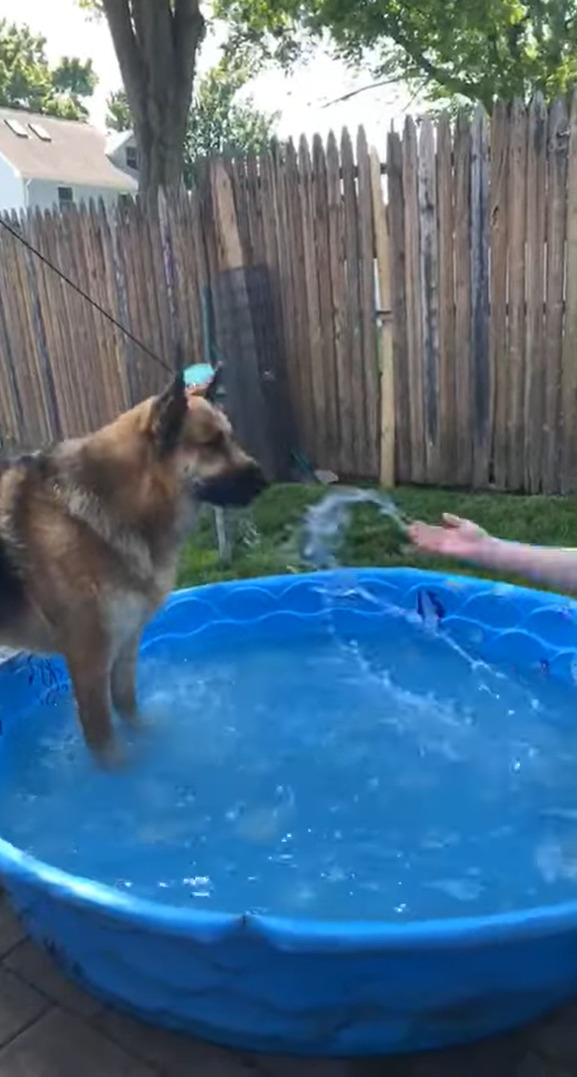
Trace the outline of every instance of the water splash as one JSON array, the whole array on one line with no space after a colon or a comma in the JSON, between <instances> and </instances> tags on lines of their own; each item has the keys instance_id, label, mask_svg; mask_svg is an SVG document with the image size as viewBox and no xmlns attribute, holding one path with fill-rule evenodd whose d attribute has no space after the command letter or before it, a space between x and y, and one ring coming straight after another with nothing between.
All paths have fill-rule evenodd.
<instances>
[{"instance_id":1,"label":"water splash","mask_svg":"<svg viewBox=\"0 0 577 1077\"><path fill-rule=\"evenodd\" d=\"M387 494L375 490L356 488L334 489L307 511L303 523L302 557L316 569L332 569L331 577L319 587L323 603L327 626L336 648L354 657L361 675L367 681L379 681L385 690L381 672L373 669L371 659L365 655L358 641L342 638L336 627L334 616L335 606L358 598L380 609L384 617L398 616L399 612L380 596L378 597L365 587L359 578L352 580L348 571L346 581L338 571L337 552L349 523L354 507L360 504L371 504L377 507L381 515L390 518L402 534L406 535L410 520ZM465 663L477 677L479 690L488 692L498 698L500 684L506 680L506 673L487 663L444 631L442 609L434 593L424 587L419 592L415 611L406 611L402 617L420 627L430 638L441 637L448 648ZM519 685L526 695L527 704L534 709L536 701L533 693Z\"/></svg>"},{"instance_id":2,"label":"water splash","mask_svg":"<svg viewBox=\"0 0 577 1077\"><path fill-rule=\"evenodd\" d=\"M335 608L346 601L362 599L370 605L377 606L384 615L387 611L388 604L368 590L357 577L351 586L350 573L343 580L338 570L337 553L350 520L354 507L361 504L370 504L377 507L381 515L390 518L404 535L409 523L389 496L376 490L357 488L341 488L330 492L305 513L302 530L302 558L317 570L332 569L331 577L318 588L323 605L326 624L336 650L354 657L361 677L365 680L380 682L380 673L375 675L371 663L364 655L357 641L348 639L342 639L336 627L334 615Z\"/></svg>"},{"instance_id":3,"label":"water splash","mask_svg":"<svg viewBox=\"0 0 577 1077\"><path fill-rule=\"evenodd\" d=\"M332 568L337 565L336 551L342 540L343 533L349 525L352 509L358 504L370 504L377 507L381 515L390 518L404 534L409 522L390 497L375 490L356 488L342 488L330 492L317 504L308 509L303 522L303 542L302 553L304 560L317 569Z\"/></svg>"}]
</instances>

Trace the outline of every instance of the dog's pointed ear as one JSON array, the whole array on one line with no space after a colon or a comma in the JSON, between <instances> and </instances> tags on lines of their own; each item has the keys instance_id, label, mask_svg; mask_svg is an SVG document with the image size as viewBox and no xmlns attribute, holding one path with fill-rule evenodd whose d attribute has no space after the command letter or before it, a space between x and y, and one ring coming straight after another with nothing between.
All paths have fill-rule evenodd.
<instances>
[{"instance_id":1,"label":"dog's pointed ear","mask_svg":"<svg viewBox=\"0 0 577 1077\"><path fill-rule=\"evenodd\" d=\"M216 403L219 396L219 391L223 388L224 372L223 364L219 362L214 369L214 372L212 378L205 391L205 398L212 404Z\"/></svg>"},{"instance_id":2,"label":"dog's pointed ear","mask_svg":"<svg viewBox=\"0 0 577 1077\"><path fill-rule=\"evenodd\" d=\"M183 373L180 371L169 384L161 394L154 399L151 410L149 423L150 433L160 453L169 453L175 449L178 443L187 413L187 401L186 390Z\"/></svg>"},{"instance_id":3,"label":"dog's pointed ear","mask_svg":"<svg viewBox=\"0 0 577 1077\"><path fill-rule=\"evenodd\" d=\"M188 390L189 395L204 397L209 403L214 404L217 402L220 389L222 388L223 378L223 367L222 363L218 363L214 369L210 380L198 386L193 387Z\"/></svg>"}]
</instances>

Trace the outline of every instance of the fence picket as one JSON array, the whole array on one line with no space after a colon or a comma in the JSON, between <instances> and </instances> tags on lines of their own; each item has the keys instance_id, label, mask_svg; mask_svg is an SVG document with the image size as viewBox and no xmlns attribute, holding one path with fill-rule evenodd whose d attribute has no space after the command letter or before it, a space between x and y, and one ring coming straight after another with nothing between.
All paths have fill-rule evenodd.
<instances>
[{"instance_id":1,"label":"fence picket","mask_svg":"<svg viewBox=\"0 0 577 1077\"><path fill-rule=\"evenodd\" d=\"M346 281L343 198L341 185L339 151L334 133L330 132L327 144L327 176L329 243L329 253L336 374L338 425L338 472L344 474L349 470L353 451L353 410L349 384L348 355L347 350Z\"/></svg>"},{"instance_id":2,"label":"fence picket","mask_svg":"<svg viewBox=\"0 0 577 1077\"><path fill-rule=\"evenodd\" d=\"M540 357L545 366L545 419L543 465L543 492L548 493L559 491L561 439L559 435L561 412L561 387L564 299L566 208L567 160L567 135L568 119L565 101L561 99L552 104L549 117L547 155L546 292L545 328L545 356Z\"/></svg>"},{"instance_id":3,"label":"fence picket","mask_svg":"<svg viewBox=\"0 0 577 1077\"><path fill-rule=\"evenodd\" d=\"M492 372L490 364L489 333L489 231L488 208L488 141L487 118L484 109L480 104L476 111L472 127L471 164L471 309L472 406L474 419L473 434L473 484L478 487L486 487L489 480L492 425L491 395L492 391Z\"/></svg>"},{"instance_id":4,"label":"fence picket","mask_svg":"<svg viewBox=\"0 0 577 1077\"><path fill-rule=\"evenodd\" d=\"M497 102L492 117L491 130L490 216L491 268L490 291L491 308L490 333L491 366L493 373L493 471L495 484L501 489L506 489L507 474L508 372L507 335L507 282L508 208L509 120L507 108L502 102Z\"/></svg>"},{"instance_id":5,"label":"fence picket","mask_svg":"<svg viewBox=\"0 0 577 1077\"><path fill-rule=\"evenodd\" d=\"M391 241L391 295L393 350L393 360L395 387L395 459L396 478L400 482L408 482L411 478L411 424L409 386L406 281L406 258L404 216L404 193L401 137L397 132L391 131L388 136L387 155L388 207Z\"/></svg>"},{"instance_id":6,"label":"fence picket","mask_svg":"<svg viewBox=\"0 0 577 1077\"><path fill-rule=\"evenodd\" d=\"M471 156L471 133L468 119L460 114L456 126L454 155L455 189L455 231L456 375L455 393L458 404L455 428L455 454L454 484L461 486L469 485L472 480L473 461L471 359Z\"/></svg>"},{"instance_id":7,"label":"fence picket","mask_svg":"<svg viewBox=\"0 0 577 1077\"><path fill-rule=\"evenodd\" d=\"M361 307L360 303L358 214L354 156L352 142L348 130L343 129L341 141L341 165L343 181L344 218L346 279L347 287L347 323L349 366L349 388L352 406L352 450L348 474L361 475L364 452L364 391Z\"/></svg>"},{"instance_id":8,"label":"fence picket","mask_svg":"<svg viewBox=\"0 0 577 1077\"><path fill-rule=\"evenodd\" d=\"M424 482L426 477L423 402L422 331L422 298L419 232L418 177L418 152L416 126L411 117L406 118L402 148L403 154L403 177L405 244L405 283L407 314L407 359L409 374L411 469L411 478L418 483Z\"/></svg>"},{"instance_id":9,"label":"fence picket","mask_svg":"<svg viewBox=\"0 0 577 1077\"><path fill-rule=\"evenodd\" d=\"M393 486L395 481L395 427L394 400L395 392L393 358L390 264L391 255L389 225L383 197L380 162L377 152L374 148L371 152L371 180L373 204L373 216L375 236L375 249L379 287L379 318L380 394L381 400L379 449L380 447L379 478L381 484L387 487Z\"/></svg>"},{"instance_id":10,"label":"fence picket","mask_svg":"<svg viewBox=\"0 0 577 1077\"><path fill-rule=\"evenodd\" d=\"M577 488L577 431L575 421L577 401L577 93L575 91L571 105L569 131L566 242L566 296L565 327L562 356L562 445L561 488L564 493L574 492Z\"/></svg>"},{"instance_id":11,"label":"fence picket","mask_svg":"<svg viewBox=\"0 0 577 1077\"><path fill-rule=\"evenodd\" d=\"M330 260L328 208L328 185L326 159L322 141L318 135L313 140L312 180L313 194L313 213L315 252L317 264L318 295L319 301L319 317L321 329L321 354L318 359L322 361L326 425L326 450L325 467L338 471L340 463L338 448L339 437L337 399L336 363L331 284L329 268Z\"/></svg>"},{"instance_id":12,"label":"fence picket","mask_svg":"<svg viewBox=\"0 0 577 1077\"><path fill-rule=\"evenodd\" d=\"M312 166L308 141L302 136L299 146L299 166L301 185L301 202L304 257L304 272L309 332L309 348L314 426L314 459L316 467L328 466L326 438L327 423L325 411L324 378L322 359L322 334L317 270L314 241L314 222Z\"/></svg>"},{"instance_id":13,"label":"fence picket","mask_svg":"<svg viewBox=\"0 0 577 1077\"><path fill-rule=\"evenodd\" d=\"M379 476L379 437L380 385L377 347L375 289L375 227L373 219L373 203L371 185L370 157L364 127L358 129L357 142L359 271L359 294L362 324L362 367L364 390L364 401L363 416L364 422L360 474L375 479Z\"/></svg>"},{"instance_id":14,"label":"fence picket","mask_svg":"<svg viewBox=\"0 0 577 1077\"><path fill-rule=\"evenodd\" d=\"M425 464L427 480L434 483L439 481L440 468L439 421L438 393L439 389L439 306L438 283L439 271L436 166L433 122L426 118L421 125L419 144L418 189L420 265L422 319L423 370Z\"/></svg>"},{"instance_id":15,"label":"fence picket","mask_svg":"<svg viewBox=\"0 0 577 1077\"><path fill-rule=\"evenodd\" d=\"M542 487L544 426L545 418L544 312L545 288L546 163L547 114L543 96L537 95L531 104L528 117L526 225L526 346L525 403L523 422L525 447L524 451L525 467L524 488L529 492L539 492Z\"/></svg>"},{"instance_id":16,"label":"fence picket","mask_svg":"<svg viewBox=\"0 0 577 1077\"><path fill-rule=\"evenodd\" d=\"M455 393L455 293L454 270L454 231L455 223L451 125L447 114L440 116L437 132L437 166L439 293L439 449L440 456L439 481L450 482L454 471L454 446L457 403Z\"/></svg>"},{"instance_id":17,"label":"fence picket","mask_svg":"<svg viewBox=\"0 0 577 1077\"><path fill-rule=\"evenodd\" d=\"M525 268L527 160L527 116L523 103L515 101L512 107L511 118L509 184L509 223L508 246L509 270L509 322L508 345L509 363L508 420L508 464L507 485L510 490L522 490L524 480L524 432L523 428L525 364Z\"/></svg>"}]
</instances>

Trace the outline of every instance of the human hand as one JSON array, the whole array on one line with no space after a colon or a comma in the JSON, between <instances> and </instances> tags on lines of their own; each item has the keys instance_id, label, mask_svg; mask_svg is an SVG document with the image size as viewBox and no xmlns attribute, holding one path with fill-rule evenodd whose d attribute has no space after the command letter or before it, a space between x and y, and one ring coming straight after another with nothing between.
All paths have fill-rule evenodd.
<instances>
[{"instance_id":1,"label":"human hand","mask_svg":"<svg viewBox=\"0 0 577 1077\"><path fill-rule=\"evenodd\" d=\"M475 560L478 555L483 541L489 537L487 532L474 523L450 514L443 514L443 526L414 522L408 528L408 535L412 543L419 549L425 552L469 560Z\"/></svg>"}]
</instances>

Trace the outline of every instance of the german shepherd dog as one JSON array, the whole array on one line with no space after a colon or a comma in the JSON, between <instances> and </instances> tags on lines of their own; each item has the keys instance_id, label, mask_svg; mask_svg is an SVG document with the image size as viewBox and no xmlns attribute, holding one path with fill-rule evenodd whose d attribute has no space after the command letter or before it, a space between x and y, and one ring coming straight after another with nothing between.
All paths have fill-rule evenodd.
<instances>
[{"instance_id":1,"label":"german shepherd dog","mask_svg":"<svg viewBox=\"0 0 577 1077\"><path fill-rule=\"evenodd\" d=\"M127 722L137 723L136 664L142 629L174 586L179 547L193 528L198 504L203 501L218 506L243 506L251 502L267 485L259 465L237 445L225 415L212 404L215 386L211 384L202 396L188 392L179 374L160 396L148 399L87 438L63 441L50 451L34 453L0 465L0 643L31 652L61 653L67 662L85 740L99 762L113 763L118 753L112 722L113 709Z\"/></svg>"}]
</instances>

